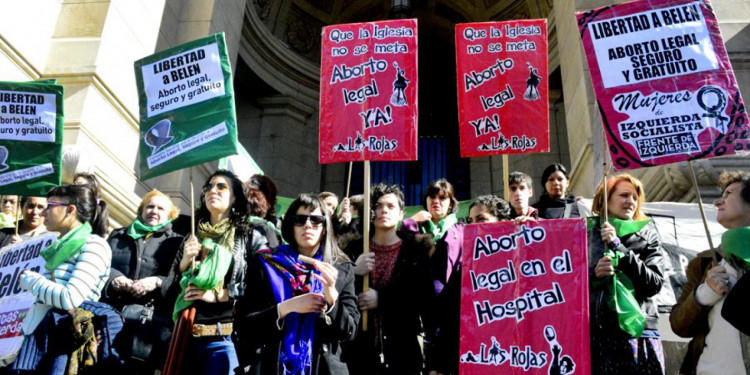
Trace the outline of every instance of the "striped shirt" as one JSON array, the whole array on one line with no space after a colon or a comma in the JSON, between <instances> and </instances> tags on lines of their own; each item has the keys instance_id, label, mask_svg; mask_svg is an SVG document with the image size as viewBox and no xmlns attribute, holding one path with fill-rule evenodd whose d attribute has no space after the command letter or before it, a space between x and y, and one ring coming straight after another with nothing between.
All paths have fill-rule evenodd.
<instances>
[{"instance_id":1,"label":"striped shirt","mask_svg":"<svg viewBox=\"0 0 750 375\"><path fill-rule=\"evenodd\" d=\"M20 286L34 295L39 303L66 310L71 310L81 305L85 300L98 301L101 295L102 290L109 276L112 253L110 247L104 239L96 235L90 235L78 255L63 262L54 271L54 282L52 278L50 272L45 270L44 275L34 272L26 272L21 275Z\"/></svg>"}]
</instances>

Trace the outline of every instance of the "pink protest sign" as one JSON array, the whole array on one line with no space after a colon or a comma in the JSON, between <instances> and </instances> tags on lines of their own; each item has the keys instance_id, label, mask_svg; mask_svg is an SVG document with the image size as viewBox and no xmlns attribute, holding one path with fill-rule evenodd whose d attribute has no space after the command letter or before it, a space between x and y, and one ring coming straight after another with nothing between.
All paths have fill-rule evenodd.
<instances>
[{"instance_id":1,"label":"pink protest sign","mask_svg":"<svg viewBox=\"0 0 750 375\"><path fill-rule=\"evenodd\" d=\"M590 374L587 247L585 222L581 219L564 219L527 223L519 227L510 222L470 225L464 229L464 243L461 304L460 357L460 375L467 375L495 373L510 374Z\"/></svg>"},{"instance_id":2,"label":"pink protest sign","mask_svg":"<svg viewBox=\"0 0 750 375\"><path fill-rule=\"evenodd\" d=\"M459 132L461 139L461 157L469 157L499 154L549 152L548 68L546 19L496 22L469 23L456 25L456 53L459 117Z\"/></svg>"},{"instance_id":3,"label":"pink protest sign","mask_svg":"<svg viewBox=\"0 0 750 375\"><path fill-rule=\"evenodd\" d=\"M323 28L321 57L319 163L331 163L351 161L376 161L417 160L417 22L413 19L334 25Z\"/></svg>"},{"instance_id":4,"label":"pink protest sign","mask_svg":"<svg viewBox=\"0 0 750 375\"><path fill-rule=\"evenodd\" d=\"M600 113L608 141L610 154L616 169L631 169L733 154L738 151L748 150L750 146L750 128L744 106L710 1L672 0L631 1L578 14L578 21Z\"/></svg>"}]
</instances>

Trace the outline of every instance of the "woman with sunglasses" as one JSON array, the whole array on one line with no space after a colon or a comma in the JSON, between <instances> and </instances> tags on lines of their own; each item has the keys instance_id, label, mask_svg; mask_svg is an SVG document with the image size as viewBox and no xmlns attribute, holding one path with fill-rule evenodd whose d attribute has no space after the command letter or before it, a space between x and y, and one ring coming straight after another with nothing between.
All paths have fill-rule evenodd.
<instances>
[{"instance_id":1,"label":"woman with sunglasses","mask_svg":"<svg viewBox=\"0 0 750 375\"><path fill-rule=\"evenodd\" d=\"M230 171L220 170L211 175L203 187L196 219L197 225L196 236L190 236L178 251L170 274L164 283L168 297L179 291L175 304L173 317L175 321L186 308L195 307L195 317L192 334L188 339L181 366L183 373L198 374L233 374L238 362L235 348L230 336L233 330L233 304L244 292L246 254L267 246L264 236L256 235L247 219L247 202L241 181Z\"/></svg>"},{"instance_id":2,"label":"woman with sunglasses","mask_svg":"<svg viewBox=\"0 0 750 375\"><path fill-rule=\"evenodd\" d=\"M347 368L340 360L340 343L354 338L360 316L354 291L354 275L350 260L337 246L332 233L332 227L323 202L314 195L302 194L292 202L282 222L282 235L289 245L281 245L272 250L262 250L249 260L246 295L237 303L237 332L240 345L240 355L244 372L257 375L300 374L348 374Z\"/></svg>"},{"instance_id":3,"label":"woman with sunglasses","mask_svg":"<svg viewBox=\"0 0 750 375\"><path fill-rule=\"evenodd\" d=\"M45 261L42 273L26 270L20 274L19 286L33 295L36 300L24 321L23 331L26 336L32 334L40 323L46 312L52 308L60 309L72 313L85 301L98 301L110 271L111 255L110 247L102 237L106 233L107 223L101 220L107 210L106 204L98 203L92 190L85 186L68 185L54 188L47 194L46 210L44 210L45 224L48 230L60 232L60 239L39 253ZM60 346L61 342L51 343L48 354L52 355L51 346ZM45 368L36 370L43 374L49 369ZM41 365L50 365L49 362L42 360Z\"/></svg>"}]
</instances>

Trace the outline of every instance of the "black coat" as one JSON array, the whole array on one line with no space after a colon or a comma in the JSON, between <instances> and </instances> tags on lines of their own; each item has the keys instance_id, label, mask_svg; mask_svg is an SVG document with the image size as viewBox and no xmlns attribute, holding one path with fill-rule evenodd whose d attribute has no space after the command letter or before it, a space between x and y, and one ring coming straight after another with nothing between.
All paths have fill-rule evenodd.
<instances>
[{"instance_id":1,"label":"black coat","mask_svg":"<svg viewBox=\"0 0 750 375\"><path fill-rule=\"evenodd\" d=\"M284 332L277 327L278 316L277 303L265 268L258 256L253 256L248 259L245 294L235 305L235 325L234 340L241 366L246 374L263 375L278 375L278 355ZM357 298L354 292L354 275L351 262L335 264L338 271L336 286L340 296L328 314L329 322L322 313L316 322L313 355L313 375L348 374L347 368L340 360L342 342L353 340L356 334L360 315L357 305Z\"/></svg>"},{"instance_id":2,"label":"black coat","mask_svg":"<svg viewBox=\"0 0 750 375\"><path fill-rule=\"evenodd\" d=\"M342 358L347 363L351 374L393 374L403 375L420 373L423 366L423 354L418 337L424 333L423 322L426 314L434 302L434 288L428 262L428 255L432 242L429 235L416 235L406 232L399 232L402 244L389 281L386 286L378 290L378 308L368 311L368 332L360 331L354 342L345 346ZM363 239L351 243L346 252L354 261L363 253ZM363 276L356 276L356 293L362 293Z\"/></svg>"},{"instance_id":3,"label":"black coat","mask_svg":"<svg viewBox=\"0 0 750 375\"><path fill-rule=\"evenodd\" d=\"M657 233L649 224L638 232L620 237L621 244L616 249L626 255L620 259L617 268L633 282L635 299L640 303L642 311L646 319L646 329L656 330L658 326L658 312L656 304L651 298L660 292L665 280L664 272L666 256ZM613 332L621 332L616 314L607 306L607 298L603 283L596 288L592 282L589 289L590 301L590 315L592 336L598 332L605 334ZM600 225L589 230L589 278L591 282L598 280L593 272L598 261L603 255L604 250L600 234Z\"/></svg>"},{"instance_id":4,"label":"black coat","mask_svg":"<svg viewBox=\"0 0 750 375\"><path fill-rule=\"evenodd\" d=\"M102 300L118 309L122 309L125 304L144 304L153 299L156 308L170 316L174 301L166 301L160 287L139 299L128 293L115 290L112 285L112 281L119 276L124 276L134 281L148 277L155 276L159 277L163 284L167 279L178 249L183 241L183 237L173 231L170 223L146 238L145 237L135 240L127 234L128 227L119 228L113 231L107 240L112 250L112 261L109 279L105 285Z\"/></svg>"},{"instance_id":5,"label":"black coat","mask_svg":"<svg viewBox=\"0 0 750 375\"><path fill-rule=\"evenodd\" d=\"M543 194L537 202L531 206L538 210L538 217L544 219L578 218L580 215L575 197L569 196L564 198L556 199L551 198L548 194ZM565 214L566 210L569 210L569 214L566 218Z\"/></svg>"}]
</instances>

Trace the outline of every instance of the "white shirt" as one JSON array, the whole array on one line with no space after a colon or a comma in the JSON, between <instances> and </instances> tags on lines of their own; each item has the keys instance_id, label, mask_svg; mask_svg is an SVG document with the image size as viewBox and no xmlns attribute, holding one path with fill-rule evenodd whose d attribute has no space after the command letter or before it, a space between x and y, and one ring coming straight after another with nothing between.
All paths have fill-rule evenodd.
<instances>
[{"instance_id":1,"label":"white shirt","mask_svg":"<svg viewBox=\"0 0 750 375\"><path fill-rule=\"evenodd\" d=\"M747 375L743 361L739 331L721 316L721 310L726 296L715 293L705 282L698 287L696 294L697 302L704 306L711 306L708 316L709 332L705 339L705 345L697 365L697 375ZM737 271L723 259L719 264L725 267L730 277L730 287L734 286L737 280Z\"/></svg>"}]
</instances>

